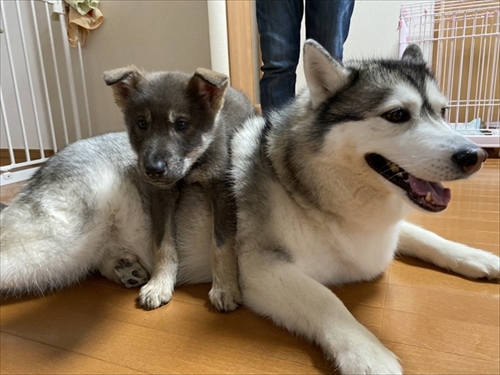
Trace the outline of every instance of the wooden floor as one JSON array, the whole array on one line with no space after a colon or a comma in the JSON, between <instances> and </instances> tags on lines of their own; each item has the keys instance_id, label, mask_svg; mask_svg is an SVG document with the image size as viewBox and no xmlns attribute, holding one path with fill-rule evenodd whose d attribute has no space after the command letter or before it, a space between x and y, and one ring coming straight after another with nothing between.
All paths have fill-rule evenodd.
<instances>
[{"instance_id":1,"label":"wooden floor","mask_svg":"<svg viewBox=\"0 0 500 375\"><path fill-rule=\"evenodd\" d=\"M188 286L177 289L171 303L157 310L148 312L139 309L133 304L138 290L128 290L95 275L79 285L43 298L3 301L0 311L1 325L0 373L74 374L127 374L131 373L240 374L323 374L334 372L318 348L274 325L269 320L257 316L244 307L228 315L215 312L208 301L209 285ZM401 359L406 374L499 374L499 284L495 282L471 281L412 259L399 259L394 261L384 276L374 282L361 283L334 289L357 319L366 326ZM499 254L500 163L498 159L488 161L482 171L469 181L449 183L453 196L449 209L442 215L413 213L409 219L446 237ZM14 192L2 188L2 201L8 200Z\"/></svg>"}]
</instances>

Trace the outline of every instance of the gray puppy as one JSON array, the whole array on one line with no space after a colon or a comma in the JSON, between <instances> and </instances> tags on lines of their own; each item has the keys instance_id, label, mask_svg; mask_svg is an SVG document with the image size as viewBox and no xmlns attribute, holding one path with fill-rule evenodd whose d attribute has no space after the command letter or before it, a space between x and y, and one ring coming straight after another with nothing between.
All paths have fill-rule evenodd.
<instances>
[{"instance_id":1,"label":"gray puppy","mask_svg":"<svg viewBox=\"0 0 500 375\"><path fill-rule=\"evenodd\" d=\"M77 142L67 147L52 158L34 175L8 208L1 211L0 258L1 266L0 289L3 293L43 292L49 289L59 288L79 280L96 268L106 277L127 287L142 286L138 299L141 306L148 309L157 308L170 300L176 280L178 265L175 237L176 229L174 217L179 195L188 184L198 202L210 209L212 223L224 221L230 224L212 226L214 238L212 252L213 285L209 298L220 311L229 311L237 307L240 297L233 246L234 238L234 207L227 186L225 175L229 161L228 144L235 128L255 112L252 105L242 93L228 87L227 76L201 68L192 75L176 72L143 73L133 66L106 72L103 78L113 89L116 102L123 111L128 133L113 133Z\"/></svg>"}]
</instances>

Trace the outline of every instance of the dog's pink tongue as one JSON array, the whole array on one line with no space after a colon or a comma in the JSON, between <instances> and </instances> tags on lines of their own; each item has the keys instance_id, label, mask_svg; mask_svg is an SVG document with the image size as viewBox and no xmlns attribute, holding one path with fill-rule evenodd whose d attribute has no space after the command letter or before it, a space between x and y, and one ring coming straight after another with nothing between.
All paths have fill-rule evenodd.
<instances>
[{"instance_id":1,"label":"dog's pink tongue","mask_svg":"<svg viewBox=\"0 0 500 375\"><path fill-rule=\"evenodd\" d=\"M439 205L446 205L450 202L451 198L451 190L444 187L441 183L437 182L431 182L420 179L413 176L409 173L409 182L412 190L420 196L426 196L430 191L432 198L433 202Z\"/></svg>"}]
</instances>

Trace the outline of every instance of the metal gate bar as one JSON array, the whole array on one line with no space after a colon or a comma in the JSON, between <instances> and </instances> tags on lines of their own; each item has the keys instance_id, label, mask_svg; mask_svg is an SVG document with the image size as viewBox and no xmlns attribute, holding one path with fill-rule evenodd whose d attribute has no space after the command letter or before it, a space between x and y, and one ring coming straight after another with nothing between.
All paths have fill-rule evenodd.
<instances>
[{"instance_id":1,"label":"metal gate bar","mask_svg":"<svg viewBox=\"0 0 500 375\"><path fill-rule=\"evenodd\" d=\"M66 18L63 0L40 0L27 2L19 0L12 2L0 1L1 21L0 45L7 51L4 65L9 65L10 69L2 68L2 82L0 80L1 134L6 134L1 146L2 163L0 167L0 186L29 178L40 165L48 159L47 149L52 153L72 142L92 134L81 47L79 41L76 49L70 50L67 40ZM86 120L88 125L86 130L82 132L81 123ZM50 47L48 51L42 51L42 42ZM78 95L83 103L83 110L78 105ZM52 30L59 23L60 34ZM73 122L71 129L67 126L69 121ZM80 74L75 74L75 70L79 70ZM41 32L42 27L48 29ZM53 20L52 15L58 20Z\"/></svg>"}]
</instances>

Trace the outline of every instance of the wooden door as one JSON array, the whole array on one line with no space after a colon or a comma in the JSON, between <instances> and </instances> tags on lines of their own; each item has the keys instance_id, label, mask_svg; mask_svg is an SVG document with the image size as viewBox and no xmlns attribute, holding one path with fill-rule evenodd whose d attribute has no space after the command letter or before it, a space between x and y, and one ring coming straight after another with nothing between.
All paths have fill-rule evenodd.
<instances>
[{"instance_id":1,"label":"wooden door","mask_svg":"<svg viewBox=\"0 0 500 375\"><path fill-rule=\"evenodd\" d=\"M254 32L252 24L253 8L251 0L226 0L227 24L230 75L231 85L247 94L255 105L256 101L255 84L254 47L253 38Z\"/></svg>"}]
</instances>

